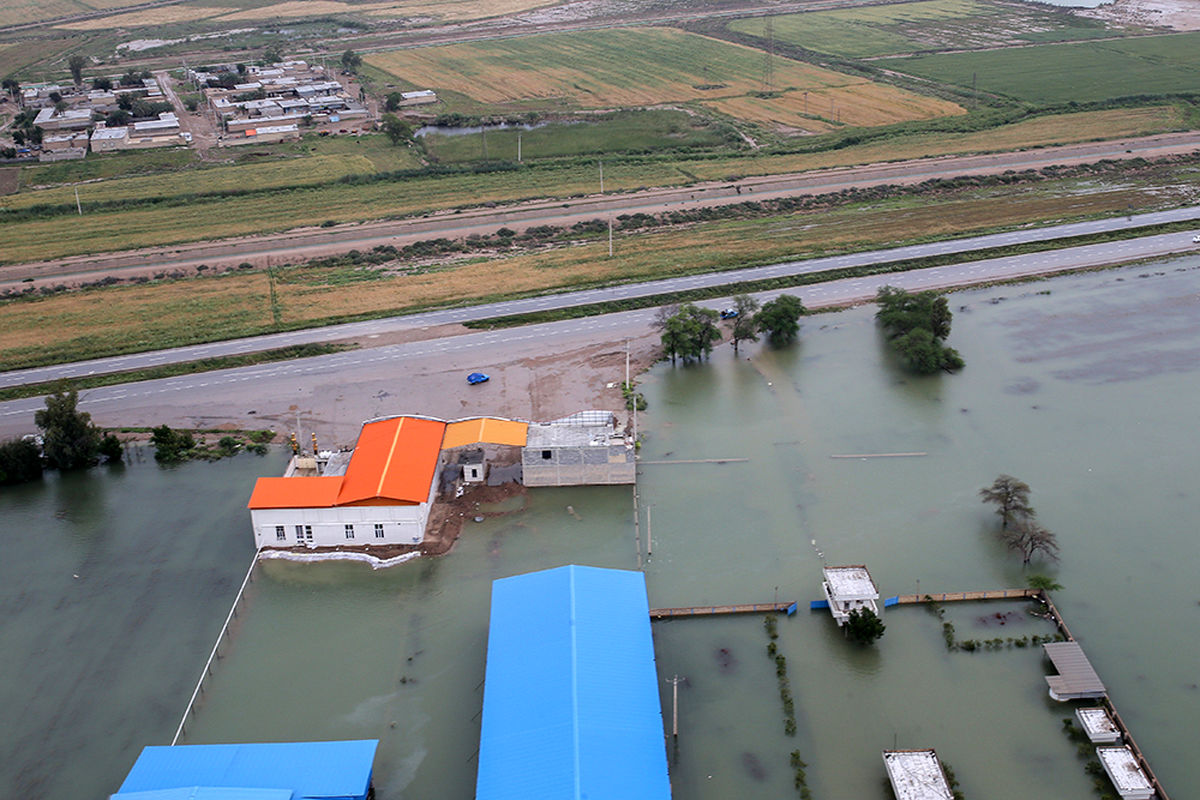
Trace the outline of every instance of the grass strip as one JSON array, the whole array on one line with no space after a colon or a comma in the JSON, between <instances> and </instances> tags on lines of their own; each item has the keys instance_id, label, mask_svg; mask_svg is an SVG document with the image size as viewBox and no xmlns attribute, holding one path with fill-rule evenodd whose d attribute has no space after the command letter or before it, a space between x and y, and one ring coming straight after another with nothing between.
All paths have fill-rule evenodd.
<instances>
[{"instance_id":1,"label":"grass strip","mask_svg":"<svg viewBox=\"0 0 1200 800\"><path fill-rule=\"evenodd\" d=\"M92 375L79 378L24 384L0 389L0 402L44 395L60 390L83 390L112 385L139 382L239 367L325 355L356 348L352 345L328 343L311 343L237 355L214 357L192 361L175 363L135 370Z\"/></svg>"},{"instance_id":2,"label":"grass strip","mask_svg":"<svg viewBox=\"0 0 1200 800\"><path fill-rule=\"evenodd\" d=\"M727 297L734 294L761 292L829 282L837 280L894 273L1009 256L1022 255L1093 244L1139 238L1150 235L1191 230L1196 222L1190 220L1029 243L878 263L869 265L772 278L733 282L707 287L567 307L542 311L486 318L462 323L466 327L476 329L494 329L580 318L680 303Z\"/></svg>"}]
</instances>

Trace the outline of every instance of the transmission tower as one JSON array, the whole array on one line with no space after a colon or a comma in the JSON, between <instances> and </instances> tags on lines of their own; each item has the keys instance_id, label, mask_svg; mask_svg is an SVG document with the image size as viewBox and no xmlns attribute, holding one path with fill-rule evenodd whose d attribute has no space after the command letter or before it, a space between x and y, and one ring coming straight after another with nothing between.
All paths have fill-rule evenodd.
<instances>
[{"instance_id":1,"label":"transmission tower","mask_svg":"<svg viewBox=\"0 0 1200 800\"><path fill-rule=\"evenodd\" d=\"M773 56L774 50L773 17L767 16L765 24L765 36L767 40L767 48L765 54L763 82L763 92L772 92L774 80L774 61Z\"/></svg>"}]
</instances>

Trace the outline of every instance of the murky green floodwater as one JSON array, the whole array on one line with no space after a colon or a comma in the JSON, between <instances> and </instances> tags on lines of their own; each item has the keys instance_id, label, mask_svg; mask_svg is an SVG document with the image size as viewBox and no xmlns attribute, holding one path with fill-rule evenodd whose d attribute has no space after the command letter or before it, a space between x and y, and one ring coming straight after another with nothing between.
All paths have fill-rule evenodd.
<instances>
[{"instance_id":1,"label":"murky green floodwater","mask_svg":"<svg viewBox=\"0 0 1200 800\"><path fill-rule=\"evenodd\" d=\"M832 563L867 563L885 594L1020 586L1021 565L996 547L976 490L1004 471L1030 482L1040 520L1058 534L1064 559L1052 573L1065 587L1055 598L1170 793L1181 798L1200 792L1200 764L1185 755L1200 707L1198 618L1195 399L1200 392L1199 259L954 295L954 343L969 364L962 375L915 379L898 372L878 340L869 308L810 318L796 348L772 354L753 346L736 360L726 347L700 368L657 367L642 383L650 403L643 460L741 457L737 464L643 465L640 479L642 536L652 515L653 553L645 565L652 606L747 601L818 598L820 565L811 538ZM25 787L34 775L44 796L100 796L115 789L141 744L167 741L251 551L244 502L251 475L271 463L242 459L163 474L148 466L0 495L4 512L27 514L2 562L7 619L0 659L18 659L25 672L0 671L0 698L6 719L26 718L22 731L6 730L0 778ZM525 511L469 527L451 555L378 573L358 565L262 565L225 657L219 662L187 735L188 742L371 736L382 739L376 774L381 799L473 796L490 585L498 577L569 563L636 568L628 489L535 490ZM827 616L804 611L779 625L799 725L787 738L765 631L758 617L676 620L653 625L667 720L672 675L680 675L680 740L672 756L676 798L794 797L787 753L800 750L816 798L887 798L879 752L886 747L935 747L956 772L968 797L1091 797L1090 781L1058 726L1070 709L1047 699L1040 649L947 653L938 620L920 607L888 610L886 636L875 649L848 647ZM1017 614L1001 626L995 616L1021 604L946 606L961 638L1016 637L1048 632L1049 624ZM82 538L54 511L74 507L109 555L86 570L111 574L89 599L68 602ZM830 459L836 453L927 452L907 459ZM70 635L42 641L64 616Z\"/></svg>"}]
</instances>

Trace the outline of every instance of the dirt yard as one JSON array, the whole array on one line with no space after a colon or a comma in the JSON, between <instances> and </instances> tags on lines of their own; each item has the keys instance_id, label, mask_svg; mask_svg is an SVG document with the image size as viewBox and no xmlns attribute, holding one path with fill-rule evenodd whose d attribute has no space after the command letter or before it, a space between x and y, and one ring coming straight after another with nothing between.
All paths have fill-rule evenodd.
<instances>
[{"instance_id":1,"label":"dirt yard","mask_svg":"<svg viewBox=\"0 0 1200 800\"><path fill-rule=\"evenodd\" d=\"M1118 0L1092 9L1076 10L1078 14L1118 24L1140 25L1169 28L1178 31L1189 31L1200 30L1200 4L1192 0Z\"/></svg>"}]
</instances>

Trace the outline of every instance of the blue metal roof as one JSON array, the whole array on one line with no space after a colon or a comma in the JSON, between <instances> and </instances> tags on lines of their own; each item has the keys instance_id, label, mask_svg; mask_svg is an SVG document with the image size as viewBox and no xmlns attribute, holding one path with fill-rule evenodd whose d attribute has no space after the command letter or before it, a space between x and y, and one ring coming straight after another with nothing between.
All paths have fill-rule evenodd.
<instances>
[{"instance_id":1,"label":"blue metal roof","mask_svg":"<svg viewBox=\"0 0 1200 800\"><path fill-rule=\"evenodd\" d=\"M164 746L147 746L142 752L115 797L121 800L177 800L188 795L153 798L129 797L135 793L194 788L198 789L285 790L293 800L365 800L370 786L374 756L378 740L352 741ZM260 792L231 797L212 795L212 800L278 800Z\"/></svg>"},{"instance_id":2,"label":"blue metal roof","mask_svg":"<svg viewBox=\"0 0 1200 800\"><path fill-rule=\"evenodd\" d=\"M216 787L193 786L186 787L138 792L129 792L111 795L109 799L130 800L293 800L293 792L289 789L263 789Z\"/></svg>"},{"instance_id":3,"label":"blue metal roof","mask_svg":"<svg viewBox=\"0 0 1200 800\"><path fill-rule=\"evenodd\" d=\"M495 581L493 585L476 800L669 800L670 794L663 725L644 577L638 572L569 566Z\"/></svg>"}]
</instances>

